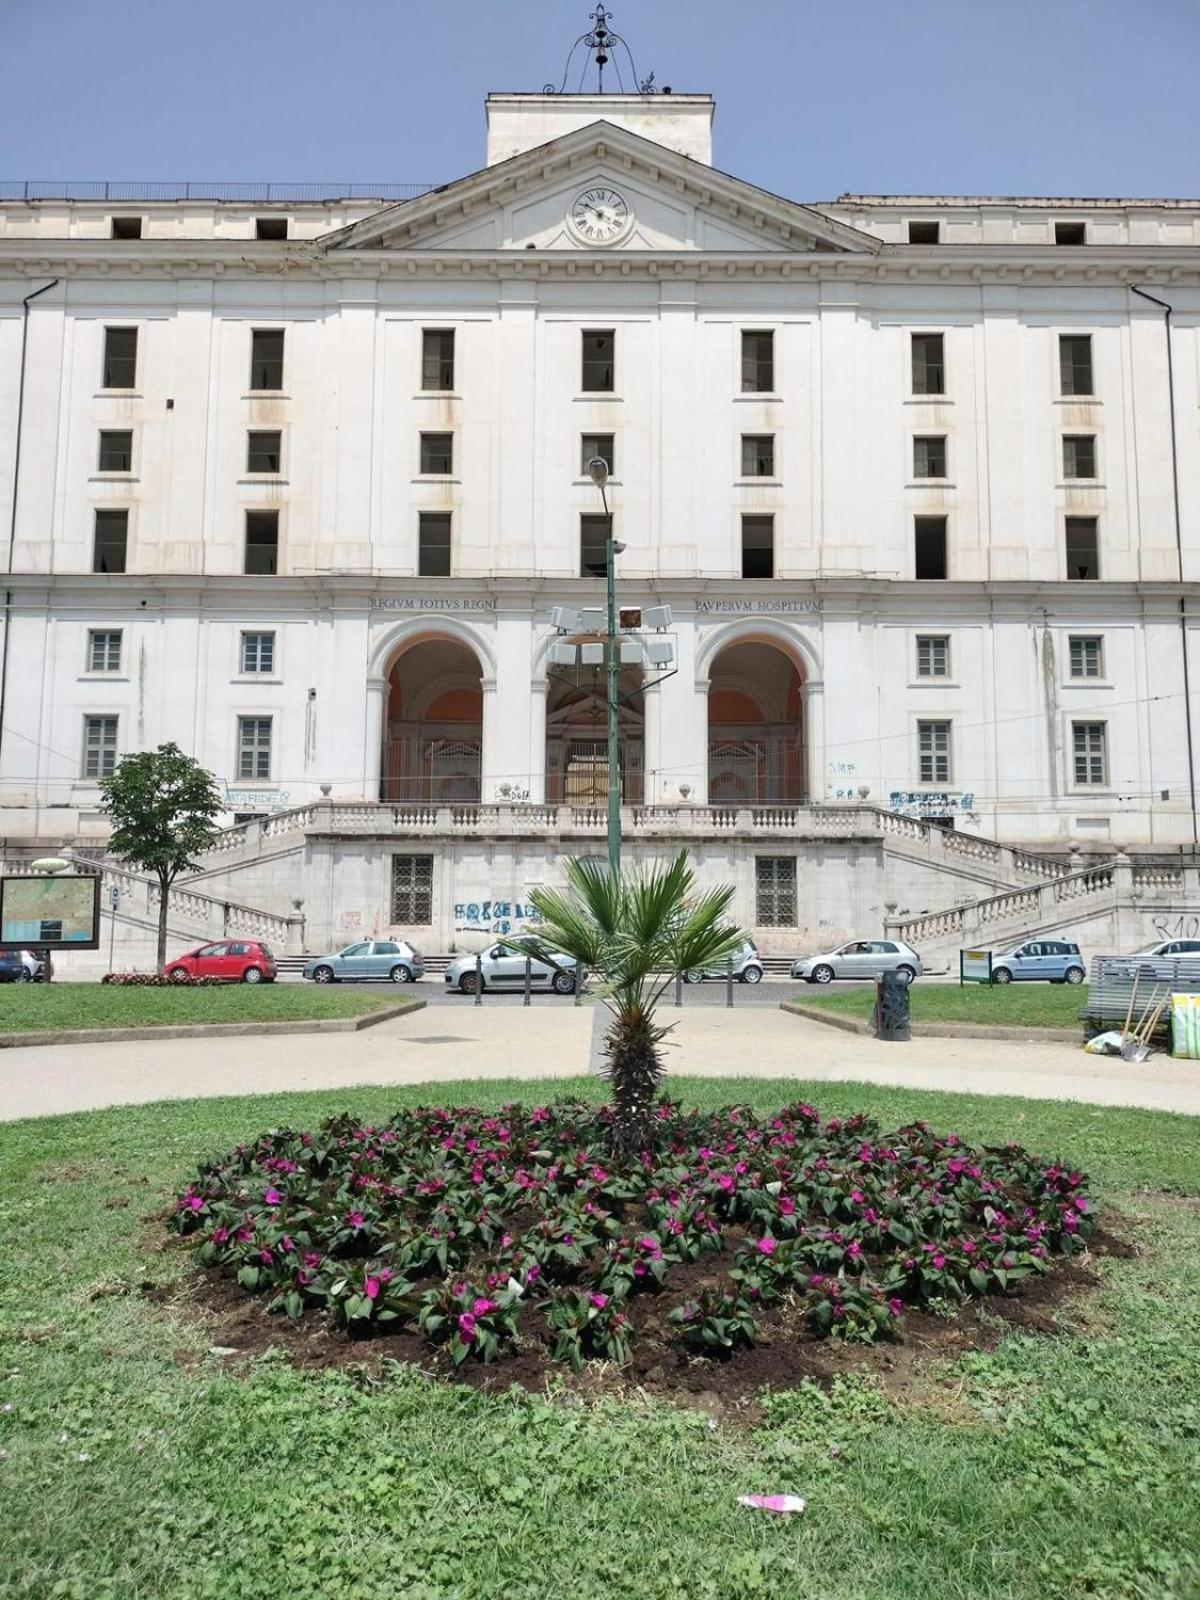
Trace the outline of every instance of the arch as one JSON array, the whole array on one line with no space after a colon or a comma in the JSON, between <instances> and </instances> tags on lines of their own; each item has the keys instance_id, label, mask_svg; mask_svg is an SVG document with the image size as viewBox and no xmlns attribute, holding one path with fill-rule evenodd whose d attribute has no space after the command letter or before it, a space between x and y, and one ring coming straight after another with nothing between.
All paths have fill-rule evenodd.
<instances>
[{"instance_id":1,"label":"arch","mask_svg":"<svg viewBox=\"0 0 1200 1600\"><path fill-rule=\"evenodd\" d=\"M381 745L380 800L392 803L445 804L478 801L481 795L483 744L484 668L470 631L426 626L406 630L384 661L384 720Z\"/></svg>"},{"instance_id":2,"label":"arch","mask_svg":"<svg viewBox=\"0 0 1200 1600\"><path fill-rule=\"evenodd\" d=\"M606 683L603 669L578 668L569 679L556 672L548 676L545 723L545 790L547 802L586 806L604 806L607 796L608 768ZM621 700L618 711L619 763L622 803L640 805L644 796L645 718L642 667L623 666L620 675Z\"/></svg>"},{"instance_id":3,"label":"arch","mask_svg":"<svg viewBox=\"0 0 1200 1600\"><path fill-rule=\"evenodd\" d=\"M818 692L822 686L820 659L812 641L805 635L787 624L768 617L750 616L722 625L705 632L697 649L695 671L696 680L710 678L712 664L720 653L735 643L758 642L773 644L791 658L807 692Z\"/></svg>"},{"instance_id":4,"label":"arch","mask_svg":"<svg viewBox=\"0 0 1200 1600\"><path fill-rule=\"evenodd\" d=\"M807 795L804 702L805 676L793 636L786 630L765 630L753 624L723 631L719 645L707 653L707 735L709 803L719 805L800 804Z\"/></svg>"},{"instance_id":5,"label":"arch","mask_svg":"<svg viewBox=\"0 0 1200 1600\"><path fill-rule=\"evenodd\" d=\"M474 654L485 683L494 682L496 675L495 656L489 641L476 629L454 617L431 612L411 616L385 629L370 643L366 678L386 680L399 657L411 648L430 639L449 639L460 643Z\"/></svg>"}]
</instances>

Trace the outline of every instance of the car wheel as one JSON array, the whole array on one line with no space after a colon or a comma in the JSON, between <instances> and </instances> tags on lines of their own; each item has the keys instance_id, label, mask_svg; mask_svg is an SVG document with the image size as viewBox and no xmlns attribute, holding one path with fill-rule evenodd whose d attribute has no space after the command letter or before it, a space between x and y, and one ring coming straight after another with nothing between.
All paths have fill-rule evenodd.
<instances>
[{"instance_id":1,"label":"car wheel","mask_svg":"<svg viewBox=\"0 0 1200 1600\"><path fill-rule=\"evenodd\" d=\"M915 982L916 972L910 965L902 964L896 968L897 973L902 979L906 985Z\"/></svg>"},{"instance_id":2,"label":"car wheel","mask_svg":"<svg viewBox=\"0 0 1200 1600\"><path fill-rule=\"evenodd\" d=\"M697 970L688 970L683 973L684 981L689 984L697 984L701 982L703 978L703 973Z\"/></svg>"},{"instance_id":3,"label":"car wheel","mask_svg":"<svg viewBox=\"0 0 1200 1600\"><path fill-rule=\"evenodd\" d=\"M833 981L835 977L834 969L826 964L821 964L814 968L810 980L821 985L826 985Z\"/></svg>"},{"instance_id":4,"label":"car wheel","mask_svg":"<svg viewBox=\"0 0 1200 1600\"><path fill-rule=\"evenodd\" d=\"M552 987L555 994L566 995L574 993L576 984L574 974L563 971L559 971L554 974L552 981Z\"/></svg>"},{"instance_id":5,"label":"car wheel","mask_svg":"<svg viewBox=\"0 0 1200 1600\"><path fill-rule=\"evenodd\" d=\"M994 970L992 976L993 983L1002 984L1007 984L1013 982L1011 970L1001 967Z\"/></svg>"},{"instance_id":6,"label":"car wheel","mask_svg":"<svg viewBox=\"0 0 1200 1600\"><path fill-rule=\"evenodd\" d=\"M321 984L328 984L335 981L335 975L333 969L327 965L321 965L314 970L313 977L314 981Z\"/></svg>"},{"instance_id":7,"label":"car wheel","mask_svg":"<svg viewBox=\"0 0 1200 1600\"><path fill-rule=\"evenodd\" d=\"M26 983L33 981L33 975L26 968L22 968L18 977L17 982Z\"/></svg>"},{"instance_id":8,"label":"car wheel","mask_svg":"<svg viewBox=\"0 0 1200 1600\"><path fill-rule=\"evenodd\" d=\"M475 972L468 972L463 974L459 981L459 988L461 993L465 995L475 995L477 984L477 976ZM481 988L486 986L481 984Z\"/></svg>"},{"instance_id":9,"label":"car wheel","mask_svg":"<svg viewBox=\"0 0 1200 1600\"><path fill-rule=\"evenodd\" d=\"M261 982L263 977L261 969L250 965L243 973L243 981L248 984L257 984Z\"/></svg>"},{"instance_id":10,"label":"car wheel","mask_svg":"<svg viewBox=\"0 0 1200 1600\"><path fill-rule=\"evenodd\" d=\"M745 968L741 976L741 981L750 984L758 984L761 980L763 976L762 968L752 965Z\"/></svg>"},{"instance_id":11,"label":"car wheel","mask_svg":"<svg viewBox=\"0 0 1200 1600\"><path fill-rule=\"evenodd\" d=\"M170 982L179 983L185 982L189 976L187 969L181 967L177 967L170 970L169 974Z\"/></svg>"},{"instance_id":12,"label":"car wheel","mask_svg":"<svg viewBox=\"0 0 1200 1600\"><path fill-rule=\"evenodd\" d=\"M1065 974L1065 982L1071 985L1080 985L1084 980L1084 971L1078 967L1070 967Z\"/></svg>"},{"instance_id":13,"label":"car wheel","mask_svg":"<svg viewBox=\"0 0 1200 1600\"><path fill-rule=\"evenodd\" d=\"M409 969L402 964L398 964L391 969L389 976L392 983L401 984L412 982L412 975Z\"/></svg>"}]
</instances>

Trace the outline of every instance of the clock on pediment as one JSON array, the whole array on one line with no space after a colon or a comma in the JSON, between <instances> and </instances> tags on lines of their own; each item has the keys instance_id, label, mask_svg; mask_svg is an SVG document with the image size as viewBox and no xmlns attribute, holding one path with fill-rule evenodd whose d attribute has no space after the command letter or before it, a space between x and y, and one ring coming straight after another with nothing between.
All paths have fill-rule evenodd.
<instances>
[{"instance_id":1,"label":"clock on pediment","mask_svg":"<svg viewBox=\"0 0 1200 1600\"><path fill-rule=\"evenodd\" d=\"M591 246L607 246L624 239L632 224L633 218L627 201L617 190L605 185L596 185L583 190L573 201L568 216L568 225L572 233L581 243Z\"/></svg>"}]
</instances>

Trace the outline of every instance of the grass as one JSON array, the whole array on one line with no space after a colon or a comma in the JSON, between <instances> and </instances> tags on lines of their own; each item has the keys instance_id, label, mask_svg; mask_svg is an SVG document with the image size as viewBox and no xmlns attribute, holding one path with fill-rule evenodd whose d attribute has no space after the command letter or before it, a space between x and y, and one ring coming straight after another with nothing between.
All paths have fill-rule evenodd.
<instances>
[{"instance_id":1,"label":"grass","mask_svg":"<svg viewBox=\"0 0 1200 1600\"><path fill-rule=\"evenodd\" d=\"M1053 985L1041 983L1017 983L1000 986L934 984L916 982L910 992L912 1022L965 1022L1008 1026L1081 1028L1080 1015L1087 1001L1088 986ZM869 1021L874 1007L874 987L822 988L801 983L788 997L798 1002Z\"/></svg>"},{"instance_id":2,"label":"grass","mask_svg":"<svg viewBox=\"0 0 1200 1600\"><path fill-rule=\"evenodd\" d=\"M49 985L0 984L0 1033L221 1023L276 1022L328 1018L352 1018L412 995L389 986L363 990L291 984L230 985L217 988L126 988L110 985L56 982Z\"/></svg>"},{"instance_id":3,"label":"grass","mask_svg":"<svg viewBox=\"0 0 1200 1600\"><path fill-rule=\"evenodd\" d=\"M160 1209L198 1159L271 1125L305 1125L342 1108L371 1119L429 1098L430 1089L375 1089L172 1103L0 1125L0 1404L0 1574L0 1595L25 1599L170 1600L404 1596L406 1600L538 1600L547 1594L602 1600L808 1600L1183 1600L1200 1592L1200 1400L1200 1203L1200 1145L1195 1122L1164 1113L839 1084L672 1079L673 1091L701 1106L737 1100L768 1111L781 1095L810 1097L826 1114L862 1109L893 1125L916 1116L985 1143L1011 1138L1084 1164L1141 1255L1096 1263L1102 1286L1073 1309L1074 1330L1060 1338L1007 1335L992 1353L964 1356L902 1403L860 1378L773 1397L753 1432L642 1400L585 1407L519 1395L484 1396L399 1371L383 1382L350 1372L302 1373L271 1357L237 1371L208 1350L212 1335L173 1298L188 1269L183 1252L161 1251ZM806 1495L805 1517L781 1520L738 1508L737 1495L764 1489ZM500 1082L457 1084L454 1098L488 1106L548 1092L548 1086ZM160 1304L138 1293L147 1279L168 1291ZM597 1083L571 1081L570 1092L600 1093Z\"/></svg>"}]
</instances>

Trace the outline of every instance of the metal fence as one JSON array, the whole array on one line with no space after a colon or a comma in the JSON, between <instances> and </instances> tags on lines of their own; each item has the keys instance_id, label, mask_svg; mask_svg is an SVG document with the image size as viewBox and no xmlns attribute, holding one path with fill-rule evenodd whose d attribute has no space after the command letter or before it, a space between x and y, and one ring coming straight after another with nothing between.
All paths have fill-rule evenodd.
<instances>
[{"instance_id":1,"label":"metal fence","mask_svg":"<svg viewBox=\"0 0 1200 1600\"><path fill-rule=\"evenodd\" d=\"M263 203L369 199L399 201L418 197L439 186L429 183L154 181L0 180L0 201L69 200L130 202L196 200L259 202Z\"/></svg>"}]
</instances>

